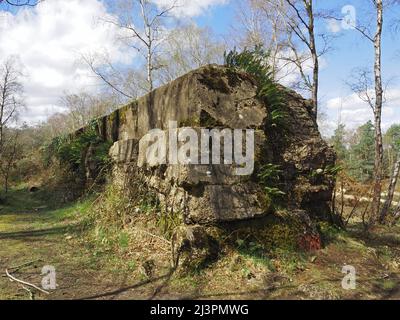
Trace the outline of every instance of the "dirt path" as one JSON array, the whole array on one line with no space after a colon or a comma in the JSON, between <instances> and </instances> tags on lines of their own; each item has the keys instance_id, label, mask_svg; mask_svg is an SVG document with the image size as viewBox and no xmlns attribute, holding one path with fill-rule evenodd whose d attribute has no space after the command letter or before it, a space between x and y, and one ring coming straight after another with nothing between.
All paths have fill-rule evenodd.
<instances>
[{"instance_id":1,"label":"dirt path","mask_svg":"<svg viewBox=\"0 0 400 320\"><path fill-rule=\"evenodd\" d=\"M169 274L157 274L153 279L141 278L126 269L118 268L117 258L111 251L100 255L89 243L83 241L78 213L81 204L76 204L60 209L52 209L36 195L22 190L11 194L10 205L0 205L0 299L133 299L181 298L186 297L228 299L300 299L400 299L400 245L399 228L386 233L379 231L376 236L368 240L349 234L344 236L317 253L311 262L305 262L300 270L295 272L280 285L266 292L264 283L254 287L253 293L250 289L255 279L244 280L242 287L247 290L243 294L228 287L223 274L229 274L229 257L224 257L211 268L200 275L190 278L175 278L175 286L170 286ZM33 296L17 282L11 282L4 271L27 263L31 263L11 273L17 278L41 287L43 277L41 273L44 266L55 267L57 288L48 295L37 292ZM359 271L358 289L352 293L340 289L341 267L345 264L354 264ZM278 273L268 273L271 278L289 277ZM221 286L215 285L221 281Z\"/></svg>"},{"instance_id":2,"label":"dirt path","mask_svg":"<svg viewBox=\"0 0 400 320\"><path fill-rule=\"evenodd\" d=\"M96 257L87 246L83 245L78 236L79 232L79 224L76 220L76 207L69 207L56 210L47 209L46 204L36 199L35 195L30 194L24 191L19 191L11 197L13 201L17 200L17 206L0 206L0 299L31 299L30 294L19 283L11 282L5 274L5 270L28 263L31 263L11 274L19 279L41 287L43 277L41 273L44 266L53 266L56 271L57 290L51 290L49 295L37 292L33 295L35 300L50 299L112 299L127 298L146 299L152 294L154 286L162 280L136 282L125 272L118 272L109 268L106 257Z\"/></svg>"}]
</instances>

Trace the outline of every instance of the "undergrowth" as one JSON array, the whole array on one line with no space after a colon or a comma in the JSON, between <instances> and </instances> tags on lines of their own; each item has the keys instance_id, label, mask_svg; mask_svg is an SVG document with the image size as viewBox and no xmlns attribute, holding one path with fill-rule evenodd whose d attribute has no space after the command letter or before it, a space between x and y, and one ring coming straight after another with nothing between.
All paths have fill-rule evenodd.
<instances>
[{"instance_id":1,"label":"undergrowth","mask_svg":"<svg viewBox=\"0 0 400 320\"><path fill-rule=\"evenodd\" d=\"M96 162L99 168L102 168L107 165L110 160L108 154L110 148L112 143L108 141L104 141L102 137L100 137L96 129L96 122L94 121L86 127L84 131L78 133L61 136L55 138L43 148L43 159L46 164L50 165L54 156L60 161L60 164L70 168L75 172L80 172L84 170L84 156L90 145L95 146L93 155L91 160Z\"/></svg>"}]
</instances>

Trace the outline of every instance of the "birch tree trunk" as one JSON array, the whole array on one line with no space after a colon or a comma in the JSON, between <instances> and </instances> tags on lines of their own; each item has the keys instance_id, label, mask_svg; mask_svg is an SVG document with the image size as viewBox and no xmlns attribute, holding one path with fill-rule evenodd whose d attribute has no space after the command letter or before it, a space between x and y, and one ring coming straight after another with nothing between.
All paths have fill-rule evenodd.
<instances>
[{"instance_id":1,"label":"birch tree trunk","mask_svg":"<svg viewBox=\"0 0 400 320\"><path fill-rule=\"evenodd\" d=\"M318 112L318 100L319 78L319 65L318 54L316 46L314 25L314 21L313 0L309 1L304 1L309 21L309 26L308 30L310 43L309 43L313 64L313 80L311 92L312 97L313 109L313 113L315 120L317 120Z\"/></svg>"},{"instance_id":2,"label":"birch tree trunk","mask_svg":"<svg viewBox=\"0 0 400 320\"><path fill-rule=\"evenodd\" d=\"M392 226L396 225L400 218L400 203L395 210L393 215L393 219Z\"/></svg>"},{"instance_id":3,"label":"birch tree trunk","mask_svg":"<svg viewBox=\"0 0 400 320\"><path fill-rule=\"evenodd\" d=\"M149 30L148 44L147 51L147 79L149 88L149 92L153 91L154 86L153 81L153 59L152 54L153 46L152 48L151 30Z\"/></svg>"},{"instance_id":4,"label":"birch tree trunk","mask_svg":"<svg viewBox=\"0 0 400 320\"><path fill-rule=\"evenodd\" d=\"M386 201L381 211L380 215L379 222L383 224L385 222L387 215L392 203L395 190L397 183L400 170L400 155L398 155L398 157L394 167L391 180L388 191L388 196Z\"/></svg>"},{"instance_id":5,"label":"birch tree trunk","mask_svg":"<svg viewBox=\"0 0 400 320\"><path fill-rule=\"evenodd\" d=\"M370 223L372 224L376 222L379 218L382 183L383 146L381 125L381 121L383 100L382 75L381 65L382 51L382 38L383 16L383 0L376 0L377 22L377 30L374 38L375 60L374 66L375 84L375 98L376 96L374 111L375 137L375 154L374 171L375 175L374 180L374 188L372 208Z\"/></svg>"}]
</instances>

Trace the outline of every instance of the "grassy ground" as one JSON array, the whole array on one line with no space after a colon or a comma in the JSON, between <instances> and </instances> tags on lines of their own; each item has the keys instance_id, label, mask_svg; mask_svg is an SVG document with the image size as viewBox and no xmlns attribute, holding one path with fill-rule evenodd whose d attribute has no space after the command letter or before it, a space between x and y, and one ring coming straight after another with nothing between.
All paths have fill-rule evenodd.
<instances>
[{"instance_id":1,"label":"grassy ground","mask_svg":"<svg viewBox=\"0 0 400 320\"><path fill-rule=\"evenodd\" d=\"M28 192L23 188L10 192L6 202L0 205L0 299L30 299L30 294L17 283L9 280L5 275L5 269L34 261L33 263L16 271L13 276L40 286L42 266L49 265L56 267L58 288L47 295L35 292L33 299L168 299L172 298L217 299L400 299L400 278L398 273L400 264L400 228L379 227L368 237L359 232L360 228L353 224L345 233L326 226L322 226L326 247L315 253L301 253L277 248L268 257L251 248L223 246L216 261L202 269L187 273L178 272L170 274L170 247L154 225L150 216L143 215L139 224L128 223L122 228L115 231L112 237L99 227L83 228L85 221L85 213L92 204L92 199L58 208L54 204L46 203L46 194ZM344 290L341 285L343 277L342 268L345 264L356 267L356 290ZM148 265L152 266L152 272L145 272Z\"/></svg>"},{"instance_id":2,"label":"grassy ground","mask_svg":"<svg viewBox=\"0 0 400 320\"><path fill-rule=\"evenodd\" d=\"M42 278L41 273L41 268L48 265L56 267L57 290L52 291L49 296L38 292L34 299L75 299L93 295L118 286L126 275L121 275L113 271L109 261L111 257L104 258L96 256L80 238L82 234L82 228L80 218L80 212L84 211L90 204L90 200L84 202L66 206L62 208L55 208L54 204L44 202L41 194L33 194L22 189L13 191L7 198L6 204L0 205L0 266L1 273L0 282L0 299L27 299L31 296L19 284L10 281L5 275L6 268L10 268L34 261L34 263L19 270L13 274L17 278L40 286Z\"/></svg>"}]
</instances>

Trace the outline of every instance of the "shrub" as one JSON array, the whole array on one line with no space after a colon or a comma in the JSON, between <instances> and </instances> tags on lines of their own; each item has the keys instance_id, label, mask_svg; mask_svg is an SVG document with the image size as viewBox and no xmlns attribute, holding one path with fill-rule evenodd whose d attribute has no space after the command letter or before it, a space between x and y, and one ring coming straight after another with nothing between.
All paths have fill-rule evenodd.
<instances>
[{"instance_id":1,"label":"shrub","mask_svg":"<svg viewBox=\"0 0 400 320\"><path fill-rule=\"evenodd\" d=\"M48 165L51 163L54 156L59 160L61 164L70 167L75 172L79 172L83 170L84 152L88 149L91 144L96 146L93 160L97 162L101 168L108 164L109 160L108 152L112 142L105 141L99 136L96 130L95 122L92 122L84 131L73 136L71 135L66 135L54 138L44 149L44 162Z\"/></svg>"}]
</instances>

